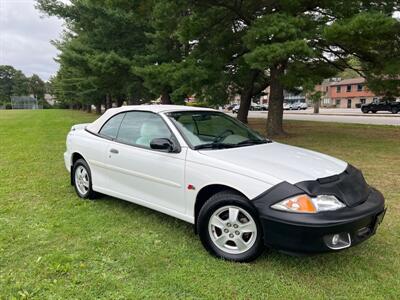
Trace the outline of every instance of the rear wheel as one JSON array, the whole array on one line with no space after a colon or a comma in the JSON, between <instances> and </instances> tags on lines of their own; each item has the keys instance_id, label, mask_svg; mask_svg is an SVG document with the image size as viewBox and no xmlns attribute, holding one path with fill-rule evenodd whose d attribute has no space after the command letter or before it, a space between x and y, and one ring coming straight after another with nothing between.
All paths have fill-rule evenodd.
<instances>
[{"instance_id":1,"label":"rear wheel","mask_svg":"<svg viewBox=\"0 0 400 300\"><path fill-rule=\"evenodd\" d=\"M211 254L217 257L233 261L242 262L246 262L254 260L261 254L264 247L262 239L262 228L259 222L257 211L246 198L236 193L228 191L223 191L212 196L204 205L200 211L197 224L200 238L203 245Z\"/></svg>"},{"instance_id":2,"label":"rear wheel","mask_svg":"<svg viewBox=\"0 0 400 300\"><path fill-rule=\"evenodd\" d=\"M399 110L399 109L395 107L394 106L391 110L392 114L397 114Z\"/></svg>"},{"instance_id":3,"label":"rear wheel","mask_svg":"<svg viewBox=\"0 0 400 300\"><path fill-rule=\"evenodd\" d=\"M363 107L362 112L366 114L370 112L369 111L367 108L364 108Z\"/></svg>"},{"instance_id":4,"label":"rear wheel","mask_svg":"<svg viewBox=\"0 0 400 300\"><path fill-rule=\"evenodd\" d=\"M375 114L375 113L378 111L374 110L371 112Z\"/></svg>"},{"instance_id":5,"label":"rear wheel","mask_svg":"<svg viewBox=\"0 0 400 300\"><path fill-rule=\"evenodd\" d=\"M82 159L78 159L74 164L73 169L73 181L75 189L76 192L79 197L86 199L92 199L95 197L95 193L92 189L92 183L91 172L89 167L86 161Z\"/></svg>"}]
</instances>

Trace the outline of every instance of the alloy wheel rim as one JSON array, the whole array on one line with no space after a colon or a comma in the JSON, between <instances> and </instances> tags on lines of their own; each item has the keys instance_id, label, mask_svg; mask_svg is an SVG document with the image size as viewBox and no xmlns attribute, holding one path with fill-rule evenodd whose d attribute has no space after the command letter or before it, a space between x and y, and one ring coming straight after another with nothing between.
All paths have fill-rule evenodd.
<instances>
[{"instance_id":1,"label":"alloy wheel rim","mask_svg":"<svg viewBox=\"0 0 400 300\"><path fill-rule=\"evenodd\" d=\"M213 213L209 220L208 229L211 240L215 246L221 250L230 254L240 254L249 250L254 244L257 237L257 227L255 221L249 213L243 209L237 206L228 205L220 208Z\"/></svg>"},{"instance_id":2,"label":"alloy wheel rim","mask_svg":"<svg viewBox=\"0 0 400 300\"><path fill-rule=\"evenodd\" d=\"M83 195L87 194L89 190L89 176L87 170L83 166L79 166L76 168L75 175L75 184L80 194Z\"/></svg>"}]
</instances>

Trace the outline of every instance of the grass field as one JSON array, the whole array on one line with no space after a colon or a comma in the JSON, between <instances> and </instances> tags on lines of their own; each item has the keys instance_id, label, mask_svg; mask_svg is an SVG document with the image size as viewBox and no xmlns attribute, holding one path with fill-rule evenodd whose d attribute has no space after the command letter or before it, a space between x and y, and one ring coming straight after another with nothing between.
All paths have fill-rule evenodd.
<instances>
[{"instance_id":1,"label":"grass field","mask_svg":"<svg viewBox=\"0 0 400 300\"><path fill-rule=\"evenodd\" d=\"M256 261L249 264L238 264L215 259L207 254L189 224L139 206L105 196L95 201L79 200L70 184L63 162L66 135L72 124L89 122L96 116L74 111L47 110L42 111L0 111L0 298L75 299L103 298L114 299L168 298L297 299L351 298L358 299L395 299L400 297L400 128L388 127L305 122L286 122L287 136L281 141L324 152L346 160L362 169L369 183L381 190L387 199L388 211L377 235L360 245L342 252L308 257L291 257L275 251L267 252ZM251 126L259 130L263 128L263 120L252 120Z\"/></svg>"}]
</instances>

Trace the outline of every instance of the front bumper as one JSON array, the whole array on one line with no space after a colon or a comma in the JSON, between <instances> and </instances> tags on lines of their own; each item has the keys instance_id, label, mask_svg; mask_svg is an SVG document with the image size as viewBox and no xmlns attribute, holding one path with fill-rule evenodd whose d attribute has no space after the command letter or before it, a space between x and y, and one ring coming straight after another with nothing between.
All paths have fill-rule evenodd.
<instances>
[{"instance_id":1,"label":"front bumper","mask_svg":"<svg viewBox=\"0 0 400 300\"><path fill-rule=\"evenodd\" d=\"M353 246L362 242L374 235L378 226L384 217L385 211L384 197L380 192L370 187L368 196L364 202L351 207L346 207L335 211L323 212L315 214L310 214L294 213L275 210L270 208L272 196L281 190L287 192L290 187L297 190L297 187L284 182L282 186L257 198L253 203L258 211L264 234L264 243L269 247L293 253L317 253L333 251ZM350 243L344 247L334 248L327 242L336 234L348 237Z\"/></svg>"}]
</instances>

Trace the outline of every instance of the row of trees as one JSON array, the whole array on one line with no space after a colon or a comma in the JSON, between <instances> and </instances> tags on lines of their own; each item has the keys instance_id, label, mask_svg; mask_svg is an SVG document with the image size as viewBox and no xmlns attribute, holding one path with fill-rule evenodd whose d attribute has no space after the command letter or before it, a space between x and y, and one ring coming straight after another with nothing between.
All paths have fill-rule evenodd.
<instances>
[{"instance_id":1,"label":"row of trees","mask_svg":"<svg viewBox=\"0 0 400 300\"><path fill-rule=\"evenodd\" d=\"M6 65L0 65L0 105L10 105L11 96L20 96L33 95L37 99L43 101L46 90L46 84L38 75L34 74L30 77L25 76L23 72L14 68L14 67Z\"/></svg>"},{"instance_id":2,"label":"row of trees","mask_svg":"<svg viewBox=\"0 0 400 300\"><path fill-rule=\"evenodd\" d=\"M52 82L53 90L59 100L96 105L98 111L103 102L108 109L114 100L119 106L124 100L131 104L138 104L160 96L162 104L181 103L187 96L192 95L211 104L223 104L236 95L240 95L239 120L246 122L251 100L270 86L270 100L267 130L270 135L282 134L283 91L300 87L312 93L315 85L323 79L349 68L367 78L374 90L386 93L399 93L400 58L399 60L400 22L392 16L400 7L399 1L325 0L321 1L299 0L79 0L71 0L69 5L57 0L38 0L38 8L44 13L65 19L67 29L62 40L54 43L61 52L57 59L61 68ZM358 62L356 67L351 63L355 58Z\"/></svg>"}]
</instances>

